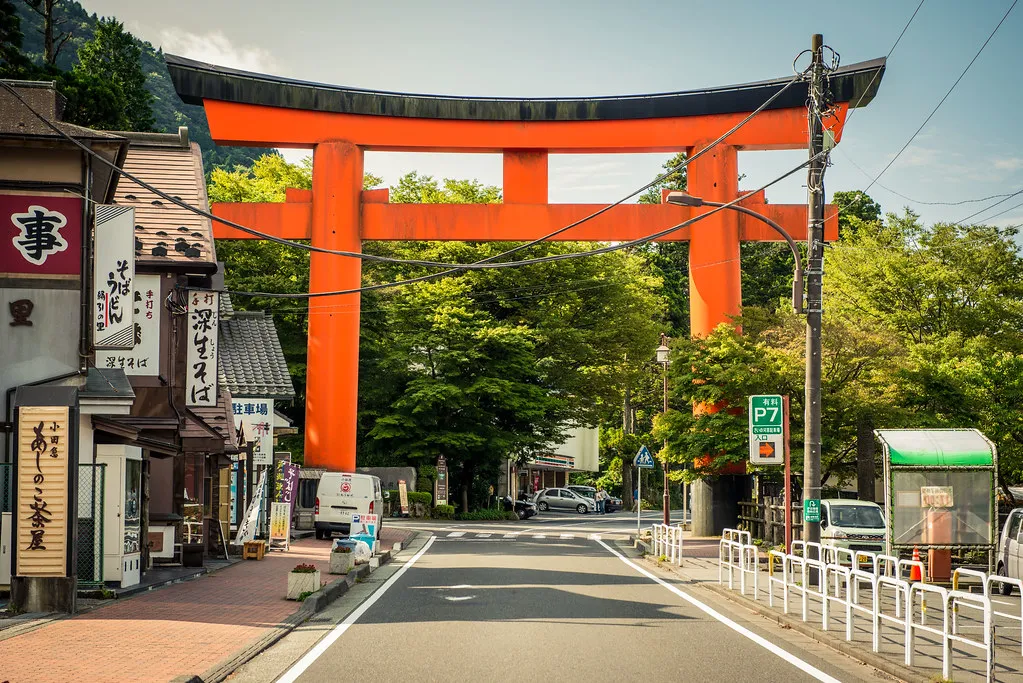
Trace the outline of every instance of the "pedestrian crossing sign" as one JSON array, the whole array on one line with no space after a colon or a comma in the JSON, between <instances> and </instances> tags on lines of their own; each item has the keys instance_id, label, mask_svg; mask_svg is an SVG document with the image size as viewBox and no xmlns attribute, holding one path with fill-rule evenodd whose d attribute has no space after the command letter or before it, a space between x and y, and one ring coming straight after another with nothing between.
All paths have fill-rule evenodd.
<instances>
[{"instance_id":1,"label":"pedestrian crossing sign","mask_svg":"<svg viewBox=\"0 0 1023 683\"><path fill-rule=\"evenodd\" d=\"M652 455L647 447L643 444L634 459L634 465L639 468L654 468L654 460Z\"/></svg>"}]
</instances>

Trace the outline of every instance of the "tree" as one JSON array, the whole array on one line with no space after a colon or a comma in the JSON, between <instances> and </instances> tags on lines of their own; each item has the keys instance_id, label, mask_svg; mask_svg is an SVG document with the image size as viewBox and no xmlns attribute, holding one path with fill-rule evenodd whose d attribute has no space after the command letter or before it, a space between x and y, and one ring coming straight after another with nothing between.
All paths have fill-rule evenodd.
<instances>
[{"instance_id":1,"label":"tree","mask_svg":"<svg viewBox=\"0 0 1023 683\"><path fill-rule=\"evenodd\" d=\"M864 191L857 190L853 191L835 191L832 202L838 207L838 216L840 236L844 238L856 232L862 224L867 223L879 222L882 216L881 207L868 195Z\"/></svg>"},{"instance_id":2,"label":"tree","mask_svg":"<svg viewBox=\"0 0 1023 683\"><path fill-rule=\"evenodd\" d=\"M30 63L21 50L23 36L20 19L12 0L0 0L0 78L8 78L15 79L23 76Z\"/></svg>"},{"instance_id":3,"label":"tree","mask_svg":"<svg viewBox=\"0 0 1023 683\"><path fill-rule=\"evenodd\" d=\"M689 334L689 243L684 241L662 241L645 247L647 257L653 271L663 282L663 294L667 301L667 313L668 331L674 336ZM678 153L663 164L663 174L668 173L667 177L659 181L645 191L638 199L638 203L655 204L661 203L662 190L686 191L687 187L687 168L674 169L685 162L688 156L684 153Z\"/></svg>"},{"instance_id":4,"label":"tree","mask_svg":"<svg viewBox=\"0 0 1023 683\"><path fill-rule=\"evenodd\" d=\"M465 281L447 280L412 287L405 297L407 306L395 308L390 342L405 360L408 380L386 414L380 416L367 436L396 455L416 464L433 464L439 455L445 455L459 482L463 513L470 508L470 491L478 475L493 475L506 456L521 461L529 454L558 441L567 417L566 400L552 388L540 365L536 364L534 335L526 326L501 323L474 307Z\"/></svg>"},{"instance_id":5,"label":"tree","mask_svg":"<svg viewBox=\"0 0 1023 683\"><path fill-rule=\"evenodd\" d=\"M444 179L442 186L432 176L419 174L413 171L401 177L395 187L391 188L389 199L390 203L440 203L475 204L496 203L501 201L501 189L495 186L486 186L475 180Z\"/></svg>"},{"instance_id":6,"label":"tree","mask_svg":"<svg viewBox=\"0 0 1023 683\"><path fill-rule=\"evenodd\" d=\"M1021 345L1019 331L1023 322L1023 264L1015 240L1017 229L978 225L937 224L929 227L921 225L916 215L908 211L900 217L889 213L887 224L863 223L861 231L836 245L829 254L828 304L846 315L863 316L904 336L914 344L960 332L966 339L983 334L1014 347Z\"/></svg>"},{"instance_id":7,"label":"tree","mask_svg":"<svg viewBox=\"0 0 1023 683\"><path fill-rule=\"evenodd\" d=\"M44 50L43 59L46 66L56 66L56 60L62 48L72 36L71 31L63 32L59 27L66 23L66 19L58 18L56 11L62 4L61 0L26 0L28 6L43 19L43 27L41 31L44 43Z\"/></svg>"},{"instance_id":8,"label":"tree","mask_svg":"<svg viewBox=\"0 0 1023 683\"><path fill-rule=\"evenodd\" d=\"M141 65L141 49L132 35L124 31L123 24L113 19L100 21L97 26L95 36L78 50L78 62L72 70L79 77L86 76L99 79L120 91L123 98L123 115L119 127L125 130L140 131L151 131L154 122L150 106L153 97L146 88L146 77Z\"/></svg>"}]
</instances>

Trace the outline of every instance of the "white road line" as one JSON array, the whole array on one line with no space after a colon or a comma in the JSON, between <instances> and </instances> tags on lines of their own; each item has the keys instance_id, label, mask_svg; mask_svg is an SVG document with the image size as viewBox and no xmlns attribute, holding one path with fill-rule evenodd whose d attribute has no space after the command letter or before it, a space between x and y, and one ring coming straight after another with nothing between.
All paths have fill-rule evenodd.
<instances>
[{"instance_id":1,"label":"white road line","mask_svg":"<svg viewBox=\"0 0 1023 683\"><path fill-rule=\"evenodd\" d=\"M336 626L282 676L276 683L292 683L342 635L404 574L423 555L427 552L437 537L432 535L424 546L389 578L386 582L363 603Z\"/></svg>"},{"instance_id":2,"label":"white road line","mask_svg":"<svg viewBox=\"0 0 1023 683\"><path fill-rule=\"evenodd\" d=\"M827 683L840 683L838 680L797 657L789 652L733 621L702 602L636 564L598 538L597 542L627 565L631 567L641 574L662 586L728 627L756 643L767 650L818 680Z\"/></svg>"},{"instance_id":3,"label":"white road line","mask_svg":"<svg viewBox=\"0 0 1023 683\"><path fill-rule=\"evenodd\" d=\"M456 532L452 532L447 535L448 538L454 538L464 536L466 532L462 531L458 531Z\"/></svg>"},{"instance_id":4,"label":"white road line","mask_svg":"<svg viewBox=\"0 0 1023 683\"><path fill-rule=\"evenodd\" d=\"M559 538L562 539L574 539L574 534L562 533Z\"/></svg>"},{"instance_id":5,"label":"white road line","mask_svg":"<svg viewBox=\"0 0 1023 683\"><path fill-rule=\"evenodd\" d=\"M476 536L478 538L488 538L492 535L489 533L477 533Z\"/></svg>"},{"instance_id":6,"label":"white road line","mask_svg":"<svg viewBox=\"0 0 1023 683\"><path fill-rule=\"evenodd\" d=\"M543 539L547 538L545 534L536 534L531 537L534 539Z\"/></svg>"},{"instance_id":7,"label":"white road line","mask_svg":"<svg viewBox=\"0 0 1023 683\"><path fill-rule=\"evenodd\" d=\"M518 538L519 534L520 533L507 533L503 535L503 538L508 539L513 539Z\"/></svg>"}]
</instances>

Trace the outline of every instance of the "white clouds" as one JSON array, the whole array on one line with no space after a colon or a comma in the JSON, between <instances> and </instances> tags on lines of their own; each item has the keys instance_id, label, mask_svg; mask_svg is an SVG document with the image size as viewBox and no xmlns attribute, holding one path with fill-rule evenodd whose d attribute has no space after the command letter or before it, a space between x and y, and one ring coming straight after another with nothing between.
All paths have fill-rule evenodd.
<instances>
[{"instance_id":1,"label":"white clouds","mask_svg":"<svg viewBox=\"0 0 1023 683\"><path fill-rule=\"evenodd\" d=\"M1010 157L1006 158L997 158L993 160L993 167L998 170L1011 171L1015 171L1023 169L1023 158L1019 157Z\"/></svg>"},{"instance_id":2,"label":"white clouds","mask_svg":"<svg viewBox=\"0 0 1023 683\"><path fill-rule=\"evenodd\" d=\"M191 33L180 28L172 27L160 31L160 43L165 52L217 65L255 72L270 73L276 70L277 64L270 52L261 47L249 46L236 46L222 31L214 31L202 34Z\"/></svg>"}]
</instances>

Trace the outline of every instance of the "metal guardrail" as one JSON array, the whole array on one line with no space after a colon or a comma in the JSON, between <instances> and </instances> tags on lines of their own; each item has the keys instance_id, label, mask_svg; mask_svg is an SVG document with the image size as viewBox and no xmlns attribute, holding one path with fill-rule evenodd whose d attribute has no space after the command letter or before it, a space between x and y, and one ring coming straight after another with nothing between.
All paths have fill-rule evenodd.
<instances>
[{"instance_id":1,"label":"metal guardrail","mask_svg":"<svg viewBox=\"0 0 1023 683\"><path fill-rule=\"evenodd\" d=\"M905 665L913 666L917 636L924 632L941 640L942 677L950 680L953 663L953 644L980 650L984 658L987 682L994 681L995 615L1020 621L1023 638L1023 604L1018 615L993 611L991 598L992 586L1004 584L1016 586L1023 592L1023 581L963 569L953 576L953 590L906 579L915 567L924 571L923 562L799 541L793 541L791 554L771 549L767 554L768 581L767 590L769 603L773 608L777 589L781 588L784 614L789 614L790 592L800 593L803 622L809 619L809 599L820 600L823 631L829 630L833 607L844 611L846 641L853 641L856 618L869 619L873 652L879 652L882 630L886 625L898 628L903 636ZM757 580L759 560L758 551L741 532L729 529L723 535L719 547L719 584L727 569L729 588L734 589L734 572L739 571L741 591L745 594L746 576L753 571L754 600L758 599ZM958 610L962 606L982 612L982 634L965 635L958 621ZM985 593L979 595L957 590L959 575L980 578ZM928 595L933 609L936 596L940 604L940 624L928 612ZM866 604L862 587L869 587L870 601ZM893 596L889 601L884 598L890 590ZM780 578L776 573L776 566L780 567ZM808 557L808 551L818 557Z\"/></svg>"},{"instance_id":2,"label":"metal guardrail","mask_svg":"<svg viewBox=\"0 0 1023 683\"><path fill-rule=\"evenodd\" d=\"M656 558L665 557L667 561L677 566L682 566L683 533L681 524L674 526L662 524L652 525L651 532L651 547L652 553Z\"/></svg>"}]
</instances>

